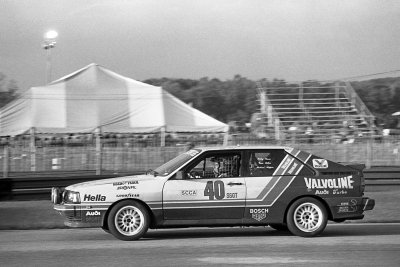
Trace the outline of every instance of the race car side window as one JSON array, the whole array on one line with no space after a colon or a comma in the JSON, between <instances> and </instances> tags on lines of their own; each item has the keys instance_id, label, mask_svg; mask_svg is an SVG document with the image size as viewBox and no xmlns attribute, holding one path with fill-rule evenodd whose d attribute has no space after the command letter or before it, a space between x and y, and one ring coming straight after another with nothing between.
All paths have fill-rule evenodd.
<instances>
[{"instance_id":1,"label":"race car side window","mask_svg":"<svg viewBox=\"0 0 400 267\"><path fill-rule=\"evenodd\" d=\"M185 179L198 179L207 178L205 179L213 178L236 177L240 177L241 157L240 153L230 153L216 154L215 153L207 155L190 167L185 171Z\"/></svg>"},{"instance_id":2,"label":"race car side window","mask_svg":"<svg viewBox=\"0 0 400 267\"><path fill-rule=\"evenodd\" d=\"M284 150L280 149L272 149L268 150L258 150L250 151L248 156L249 162L248 161L249 171L248 173L250 177L272 176L284 158L286 154Z\"/></svg>"}]
</instances>

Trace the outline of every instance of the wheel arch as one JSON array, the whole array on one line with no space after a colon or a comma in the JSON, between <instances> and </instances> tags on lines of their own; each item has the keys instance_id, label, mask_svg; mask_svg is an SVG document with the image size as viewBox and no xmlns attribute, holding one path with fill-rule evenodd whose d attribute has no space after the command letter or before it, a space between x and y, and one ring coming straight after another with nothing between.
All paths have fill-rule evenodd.
<instances>
[{"instance_id":1,"label":"wheel arch","mask_svg":"<svg viewBox=\"0 0 400 267\"><path fill-rule=\"evenodd\" d=\"M152 227L155 222L155 217L152 211L148 205L147 204L147 203L139 199L131 198L124 198L126 199L121 199L113 203L108 208L103 218L102 224L102 228L109 230L108 223L108 217L110 212L114 206L123 201L134 201L139 203L145 207L150 217L150 227L151 225Z\"/></svg>"}]
</instances>

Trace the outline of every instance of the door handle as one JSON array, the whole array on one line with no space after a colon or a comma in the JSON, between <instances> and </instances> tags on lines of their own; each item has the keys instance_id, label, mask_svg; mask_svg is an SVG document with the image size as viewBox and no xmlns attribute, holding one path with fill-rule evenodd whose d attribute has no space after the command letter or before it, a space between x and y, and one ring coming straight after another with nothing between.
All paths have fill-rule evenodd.
<instances>
[{"instance_id":1,"label":"door handle","mask_svg":"<svg viewBox=\"0 0 400 267\"><path fill-rule=\"evenodd\" d=\"M243 183L237 182L239 183L231 182L227 184L230 186L237 185L243 185Z\"/></svg>"}]
</instances>

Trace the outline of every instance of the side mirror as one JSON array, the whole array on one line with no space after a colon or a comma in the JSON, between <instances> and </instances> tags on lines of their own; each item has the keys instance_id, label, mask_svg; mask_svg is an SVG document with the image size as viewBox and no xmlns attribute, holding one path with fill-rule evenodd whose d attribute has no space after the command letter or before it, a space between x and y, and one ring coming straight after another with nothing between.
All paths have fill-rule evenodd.
<instances>
[{"instance_id":1,"label":"side mirror","mask_svg":"<svg viewBox=\"0 0 400 267\"><path fill-rule=\"evenodd\" d=\"M175 176L175 179L178 180L183 180L184 174L183 176L183 171L178 171Z\"/></svg>"}]
</instances>

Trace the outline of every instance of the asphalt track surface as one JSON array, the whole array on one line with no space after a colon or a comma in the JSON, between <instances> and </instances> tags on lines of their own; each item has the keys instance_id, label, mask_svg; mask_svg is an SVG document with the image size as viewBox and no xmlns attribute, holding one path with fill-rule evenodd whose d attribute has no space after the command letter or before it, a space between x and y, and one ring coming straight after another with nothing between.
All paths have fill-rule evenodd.
<instances>
[{"instance_id":1,"label":"asphalt track surface","mask_svg":"<svg viewBox=\"0 0 400 267\"><path fill-rule=\"evenodd\" d=\"M126 242L118 240L99 229L6 230L0 231L0 266L396 266L400 266L400 223L389 223L377 224L362 223L358 224L329 224L322 237L310 238L296 237L284 232L279 232L269 228L198 228L155 230L150 230L142 240L131 242Z\"/></svg>"}]
</instances>

